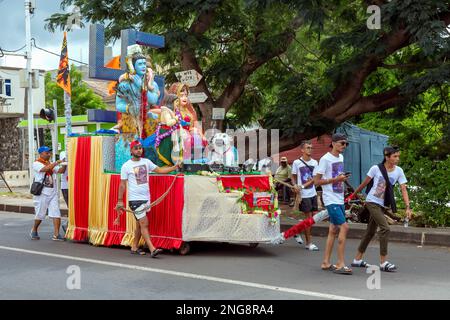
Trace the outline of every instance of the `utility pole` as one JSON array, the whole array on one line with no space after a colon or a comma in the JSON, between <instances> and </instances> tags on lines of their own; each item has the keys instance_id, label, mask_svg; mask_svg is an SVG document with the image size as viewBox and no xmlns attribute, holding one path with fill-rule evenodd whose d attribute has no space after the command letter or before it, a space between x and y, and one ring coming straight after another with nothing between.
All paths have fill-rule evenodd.
<instances>
[{"instance_id":1,"label":"utility pole","mask_svg":"<svg viewBox=\"0 0 450 320\"><path fill-rule=\"evenodd\" d=\"M28 86L25 89L27 94L28 132L28 159L29 167L30 187L34 177L33 173L34 151L34 127L33 120L32 87L31 62L32 55L31 54L31 15L35 9L33 5L34 1L29 0L25 0L25 23L26 45L26 57L27 61L26 68L26 73Z\"/></svg>"}]
</instances>

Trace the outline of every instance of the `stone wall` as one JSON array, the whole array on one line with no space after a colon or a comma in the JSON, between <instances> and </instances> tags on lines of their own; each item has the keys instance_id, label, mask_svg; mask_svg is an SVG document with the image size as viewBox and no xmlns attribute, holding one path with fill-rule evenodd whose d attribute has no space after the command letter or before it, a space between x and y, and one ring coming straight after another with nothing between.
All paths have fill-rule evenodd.
<instances>
[{"instance_id":1,"label":"stone wall","mask_svg":"<svg viewBox=\"0 0 450 320\"><path fill-rule=\"evenodd\" d=\"M22 160L23 154L22 139L22 135L21 130L17 128L20 118L0 118L0 171L7 171L22 170L22 166L23 162Z\"/></svg>"}]
</instances>

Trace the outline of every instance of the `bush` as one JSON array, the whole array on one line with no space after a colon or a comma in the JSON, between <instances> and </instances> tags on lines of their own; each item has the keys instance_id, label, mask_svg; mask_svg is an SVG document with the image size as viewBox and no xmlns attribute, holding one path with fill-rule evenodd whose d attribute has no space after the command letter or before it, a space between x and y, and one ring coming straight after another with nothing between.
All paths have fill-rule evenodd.
<instances>
[{"instance_id":1,"label":"bush","mask_svg":"<svg viewBox=\"0 0 450 320\"><path fill-rule=\"evenodd\" d=\"M450 226L450 155L446 160L440 161L435 161L424 158L417 159L408 166L403 167L408 180L408 193L410 197L411 206L415 215L414 219L416 224L420 226L428 226L439 227Z\"/></svg>"}]
</instances>

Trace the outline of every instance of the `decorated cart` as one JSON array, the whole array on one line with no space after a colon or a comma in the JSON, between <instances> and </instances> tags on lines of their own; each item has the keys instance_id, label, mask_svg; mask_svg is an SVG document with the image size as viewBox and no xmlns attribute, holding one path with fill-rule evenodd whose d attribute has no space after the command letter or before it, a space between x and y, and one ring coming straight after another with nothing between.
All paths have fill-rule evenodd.
<instances>
[{"instance_id":1,"label":"decorated cart","mask_svg":"<svg viewBox=\"0 0 450 320\"><path fill-rule=\"evenodd\" d=\"M248 174L225 174L200 172L200 174L170 174L166 175L150 174L149 183L152 201L167 193L160 203L152 207L148 213L150 234L152 242L156 247L179 250L183 255L189 251L189 241L210 241L257 244L263 242L268 242L280 232L279 213L276 194L270 176L256 173ZM68 143L69 183L69 223L66 235L68 240L89 242L94 245L109 246L119 245L131 246L136 225L134 215L129 213L120 216L118 223L114 223L118 215L115 209L120 181L120 168L116 168L116 154L118 135L86 135L70 138Z\"/></svg>"}]
</instances>

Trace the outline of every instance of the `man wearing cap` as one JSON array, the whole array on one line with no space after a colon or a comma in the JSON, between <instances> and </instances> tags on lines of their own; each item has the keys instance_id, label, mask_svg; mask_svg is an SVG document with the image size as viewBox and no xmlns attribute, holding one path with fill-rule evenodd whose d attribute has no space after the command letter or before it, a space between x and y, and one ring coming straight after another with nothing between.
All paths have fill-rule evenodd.
<instances>
[{"instance_id":1,"label":"man wearing cap","mask_svg":"<svg viewBox=\"0 0 450 320\"><path fill-rule=\"evenodd\" d=\"M143 147L140 141L136 140L130 144L131 159L124 163L121 169L121 181L119 189L118 198L116 209L118 211L124 208L123 200L123 196L128 184L128 199L130 209L135 212L136 226L134 237L131 250L131 254L145 255L145 252L139 249L139 242L142 235L151 253L151 257L154 258L163 250L155 248L151 241L148 228L148 221L146 211L141 211L138 209L148 207L150 203L150 193L148 176L149 172L154 172L164 174L177 170L179 168L179 164L169 167L157 167L150 159L142 158L143 152Z\"/></svg>"},{"instance_id":2,"label":"man wearing cap","mask_svg":"<svg viewBox=\"0 0 450 320\"><path fill-rule=\"evenodd\" d=\"M324 257L321 267L324 270L329 270L339 274L352 274L352 270L345 265L344 257L345 255L345 245L348 229L349 228L345 218L344 195L344 183L348 178L344 171L344 159L342 154L345 150L348 144L347 138L344 134L336 133L332 135L331 152L326 153L320 160L314 179L316 186L322 185L323 195L323 200L330 218L330 224ZM338 233L338 250L337 254L338 258L336 265L330 264L331 255L336 235Z\"/></svg>"},{"instance_id":3,"label":"man wearing cap","mask_svg":"<svg viewBox=\"0 0 450 320\"><path fill-rule=\"evenodd\" d=\"M280 162L280 166L276 171L275 176L274 176L276 180L284 182L290 184L291 180L291 173L292 171L290 166L289 165L286 157L281 157ZM283 201L285 201L289 202L291 197L291 192L290 188L285 186L283 184L276 182L275 187L278 193L282 188L283 192Z\"/></svg>"},{"instance_id":4,"label":"man wearing cap","mask_svg":"<svg viewBox=\"0 0 450 320\"><path fill-rule=\"evenodd\" d=\"M59 160L50 164L51 150L48 146L41 146L38 150L40 157L33 163L34 179L35 181L42 182L44 186L41 194L37 196L33 196L33 201L35 209L35 218L34 225L31 231L30 236L32 240L39 240L38 228L44 218L48 208L48 216L53 219L54 232L51 240L59 241L63 241L64 239L59 233L61 222L61 215L59 207L59 196L57 191L56 178L56 173L63 173L66 169L64 165L59 168L55 168L63 161Z\"/></svg>"}]
</instances>

